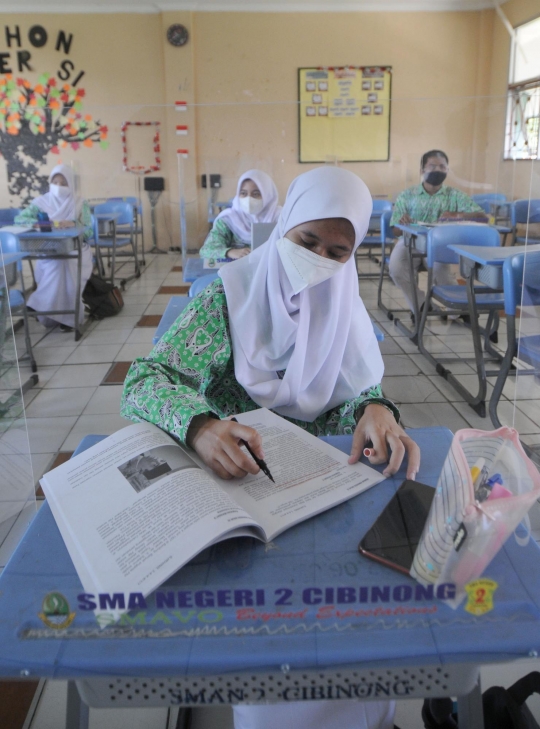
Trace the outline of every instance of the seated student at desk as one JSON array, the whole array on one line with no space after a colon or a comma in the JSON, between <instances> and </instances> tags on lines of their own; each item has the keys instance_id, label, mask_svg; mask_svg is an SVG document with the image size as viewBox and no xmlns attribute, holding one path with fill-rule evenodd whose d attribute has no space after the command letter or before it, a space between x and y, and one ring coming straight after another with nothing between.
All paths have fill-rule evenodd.
<instances>
[{"instance_id":1,"label":"seated student at desk","mask_svg":"<svg viewBox=\"0 0 540 729\"><path fill-rule=\"evenodd\" d=\"M49 176L49 192L34 199L32 203L15 218L15 224L31 226L38 222L38 214L42 212L47 213L49 219L59 228L68 228L76 225L85 229L84 238L88 239L93 235L90 209L87 203L76 195L73 170L67 165L56 165ZM35 276L37 288L28 299L28 306L37 311L68 309L74 309L77 283L77 260L74 255L74 260L58 259L40 259L35 262ZM75 325L74 314L56 314L51 316L37 317L46 326L53 326L59 323L62 331L70 331ZM82 249L81 294L92 272L92 255L89 245L84 241ZM84 316L84 307L81 298L80 313L81 323Z\"/></svg>"},{"instance_id":2,"label":"seated student at desk","mask_svg":"<svg viewBox=\"0 0 540 729\"><path fill-rule=\"evenodd\" d=\"M254 429L222 418L265 406L316 435L354 433L350 462L357 462L368 439L373 443L372 463L386 463L390 447L392 453L384 474L394 474L408 454L408 478L414 478L421 462L418 448L400 426L397 406L383 397L380 384L384 366L368 314L359 295L354 253L367 232L373 203L367 187L353 172L330 166L314 169L293 180L277 225L268 242L243 260L225 264L216 280L195 298L147 357L136 359L126 377L121 414L136 421L151 421L183 443L190 445L219 476L228 479L258 472L256 464L240 447L241 438L262 458L260 437ZM394 703L347 701L331 702L324 701L265 706L235 706L235 729L295 729L308 726L320 729L389 729L393 728Z\"/></svg>"},{"instance_id":3,"label":"seated student at desk","mask_svg":"<svg viewBox=\"0 0 540 729\"><path fill-rule=\"evenodd\" d=\"M421 184L410 188L399 194L394 206L390 224L435 223L443 215L451 217L458 213L464 214L479 213L485 218L482 208L478 205L466 194L454 188L442 184L447 177L449 161L446 154L440 150L430 150L421 157ZM390 257L389 272L395 284L403 291L410 309L414 312L413 301L413 292L417 282L410 277L408 253L402 236L396 243ZM434 282L439 285L456 285L457 266L450 264L434 263ZM420 308L423 304L426 295L417 288L417 300ZM413 264L416 272L420 266L420 258L413 258Z\"/></svg>"},{"instance_id":4,"label":"seated student at desk","mask_svg":"<svg viewBox=\"0 0 540 729\"><path fill-rule=\"evenodd\" d=\"M250 253L251 249L251 223L276 223L281 208L278 204L278 191L270 176L260 170L252 169L244 173L238 181L237 192L232 203L232 207L222 211L215 220L212 228L200 250L200 257L205 258L223 258L238 259Z\"/></svg>"}]
</instances>

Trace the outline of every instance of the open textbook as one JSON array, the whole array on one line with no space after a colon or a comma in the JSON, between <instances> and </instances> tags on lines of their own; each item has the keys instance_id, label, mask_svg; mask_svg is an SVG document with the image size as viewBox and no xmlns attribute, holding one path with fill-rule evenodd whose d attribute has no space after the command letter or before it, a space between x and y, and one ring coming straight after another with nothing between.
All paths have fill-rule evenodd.
<instances>
[{"instance_id":1,"label":"open textbook","mask_svg":"<svg viewBox=\"0 0 540 729\"><path fill-rule=\"evenodd\" d=\"M360 462L349 466L347 455L266 409L260 409L236 416L239 423L255 428L262 437L265 459L275 483L262 473L228 481L221 479L204 465L193 451L183 447L153 424L134 424L123 429L43 476L41 484L85 591L89 593L141 593L146 596L206 547L227 538L249 535L268 542L290 527L351 498L383 480L381 474Z\"/></svg>"}]
</instances>

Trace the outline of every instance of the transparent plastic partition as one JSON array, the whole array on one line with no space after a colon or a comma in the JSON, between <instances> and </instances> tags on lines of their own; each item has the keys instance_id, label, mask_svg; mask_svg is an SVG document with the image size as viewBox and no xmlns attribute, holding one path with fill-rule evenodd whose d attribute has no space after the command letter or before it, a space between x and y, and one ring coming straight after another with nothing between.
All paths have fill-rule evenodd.
<instances>
[{"instance_id":1,"label":"transparent plastic partition","mask_svg":"<svg viewBox=\"0 0 540 729\"><path fill-rule=\"evenodd\" d=\"M21 256L16 252L17 248L12 236L4 234L1 239L0 256L0 473L0 552L4 558L0 566L4 566L36 511L36 496L27 423L25 415L25 397L32 398L34 386L38 383L38 376L33 370L27 348L21 296L22 278Z\"/></svg>"},{"instance_id":2,"label":"transparent plastic partition","mask_svg":"<svg viewBox=\"0 0 540 729\"><path fill-rule=\"evenodd\" d=\"M482 196L481 206L501 229L501 243L513 242L512 202L521 198L540 198L538 164L504 157L507 97L392 99L388 159L356 161L343 158L339 127L335 127L319 162L299 162L299 118L307 109L296 101L240 102L231 98L220 103L190 104L182 111L176 105L85 108L92 117L107 126L105 146L94 149L65 149L59 157L77 170L81 195L93 205L112 198L135 198L141 206L147 264L139 282L129 282L126 293L141 291L147 304L147 288L152 291L153 270L166 271L166 284L192 284L191 269L197 269L196 277L209 272L198 254L219 212L232 202L240 175L252 168L269 173L277 187L281 206L291 181L299 174L322 164L337 165L358 174L367 184L375 200L394 202L402 190L420 185L420 156L431 148L445 151L451 167L445 183L472 196ZM406 577L377 566L367 573L357 551L360 516L349 501L315 520L316 544L331 545L343 537L343 553L319 560L316 586L328 589L323 607L308 602L302 590L288 583L289 568L279 549L269 553L278 565L263 581L266 601L243 622L233 604L217 605L217 590L229 590L232 584L241 593L256 587L254 573L264 558L264 547L236 540L216 545L190 562L161 586L160 604L152 594L116 622L113 614L96 617L90 601L80 600L80 584L74 573L65 572L61 589L75 617L61 638L117 638L136 634L138 638L211 640L222 627L225 635L249 638L253 656L266 635L323 635L327 629L353 636L357 630L376 630L384 618L384 632L429 627L432 612L439 628L456 621L456 613L438 599L447 593L418 589ZM359 271L373 276L359 278L360 292L370 315L387 340L381 345L387 370L383 388L403 408L405 427L437 427L439 440L442 429L472 426L493 430L489 415L481 419L424 359L415 346L377 306L377 291L382 262L375 247L373 257L359 262ZM518 377L511 372L498 411L502 423L515 425L527 445L540 444L539 417L534 408L540 397L521 388L540 388L536 376L522 377L521 368L532 368L518 352ZM428 320L426 342L429 350L458 362L455 372L470 387L476 380L471 333L465 322L445 319L443 313ZM57 586L37 579L31 607L22 609L20 618L36 638L48 639L59 634L39 617L42 600ZM17 435L20 450L10 458L29 456L19 443L26 437L19 384L17 406L10 404L3 419L5 431L0 442L12 443L11 431ZM435 487L449 442L437 441L441 457L434 461L431 442L423 442L429 469L420 473L418 478ZM404 295L384 273L381 298L389 308L405 307ZM331 606L337 590L354 583L357 590L354 605ZM502 359L507 347L507 318L501 315L497 342L492 344ZM405 384L396 389L391 380L411 373L420 391L416 402ZM371 601L378 588L382 596L389 594L383 617ZM208 601L187 609L169 594ZM311 589L311 571L299 565L301 588ZM162 314L168 302L160 295L151 306L151 314ZM146 190L150 178L164 178L163 191ZM276 601L290 589L294 590L285 610ZM459 619L464 623L476 620L461 604ZM536 310L530 317L531 334L539 334ZM380 487L388 494L400 484L391 480ZM8 326L5 347L16 345ZM426 272L420 272L419 287L426 287ZM526 324L524 312L517 322L517 331ZM17 368L6 382L19 382ZM201 590L209 591L211 597L192 597ZM21 489L21 504L32 497ZM495 377L489 374L488 400ZM411 608L404 620L403 601ZM21 380L26 382L28 373L21 367ZM312 563L311 551L301 556ZM376 101L391 103L381 94ZM11 403L7 390L3 401ZM263 606L269 616L261 618Z\"/></svg>"},{"instance_id":3,"label":"transparent plastic partition","mask_svg":"<svg viewBox=\"0 0 540 729\"><path fill-rule=\"evenodd\" d=\"M513 423L520 433L522 442L528 447L535 462L540 465L540 161L536 160L521 161L530 180L528 193L514 203L517 230L516 247L520 248L519 261L513 268L513 275L517 283L523 285L516 290L518 307L516 314L516 324L517 352L515 378L509 378L508 388L504 392L513 406Z\"/></svg>"}]
</instances>

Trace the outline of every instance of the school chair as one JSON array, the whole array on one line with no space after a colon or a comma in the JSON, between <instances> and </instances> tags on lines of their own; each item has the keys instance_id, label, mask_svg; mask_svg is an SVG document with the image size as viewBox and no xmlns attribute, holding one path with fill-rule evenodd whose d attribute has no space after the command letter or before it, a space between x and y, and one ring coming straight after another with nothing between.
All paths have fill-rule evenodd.
<instances>
[{"instance_id":1,"label":"school chair","mask_svg":"<svg viewBox=\"0 0 540 729\"><path fill-rule=\"evenodd\" d=\"M141 274L135 242L133 211L132 205L127 202L108 202L94 206L93 221L94 239L89 243L95 248L97 265L102 277L108 279L114 285L116 269L116 259L120 257L132 257L134 261L135 271L133 275L123 278L120 283L123 289L127 282L135 278L139 278ZM114 233L113 235L101 236L99 229L98 214L118 214L114 226L120 226L128 235ZM102 249L106 251L111 271L110 276L106 276L101 253ZM122 250L128 248L132 250Z\"/></svg>"},{"instance_id":2,"label":"school chair","mask_svg":"<svg viewBox=\"0 0 540 729\"><path fill-rule=\"evenodd\" d=\"M392 202L387 200L381 200L375 199L373 202L373 210L370 220L368 232L356 252L356 257L357 269L359 259L368 259L380 264L377 257L373 253L373 246L377 247L382 246L382 241L381 218L384 213L392 211ZM366 272L362 273L358 272L359 279L379 278L379 273ZM367 248L366 252L363 251Z\"/></svg>"},{"instance_id":3,"label":"school chair","mask_svg":"<svg viewBox=\"0 0 540 729\"><path fill-rule=\"evenodd\" d=\"M142 203L141 199L133 196L127 196L125 197L111 197L107 199L107 202L126 202L133 206L134 228L134 232L136 240L135 244L138 251L139 249L139 236L141 240L140 253L140 262L142 265L146 265L145 256L145 247ZM117 232L126 232L126 225L117 225Z\"/></svg>"},{"instance_id":4,"label":"school chair","mask_svg":"<svg viewBox=\"0 0 540 729\"><path fill-rule=\"evenodd\" d=\"M507 378L511 371L516 375L516 388L519 387L519 377L529 375L540 376L540 320L536 318L536 334L516 332L517 307L540 306L540 251L518 253L506 260L503 265L504 308L506 316L507 330L507 347L489 403L489 414L495 428L502 427L496 410ZM518 357L521 362L531 367L531 369L521 368L517 370L512 367L514 357ZM522 331L527 327L521 326ZM525 316L523 310L520 315Z\"/></svg>"},{"instance_id":5,"label":"school chair","mask_svg":"<svg viewBox=\"0 0 540 729\"><path fill-rule=\"evenodd\" d=\"M215 271L209 274L202 276L194 281L191 286L189 290L188 295L191 299L204 290L209 284L217 278L219 274L217 268Z\"/></svg>"},{"instance_id":6,"label":"school chair","mask_svg":"<svg viewBox=\"0 0 540 729\"><path fill-rule=\"evenodd\" d=\"M479 314L488 313L487 323L482 331L476 319L471 317L470 324L474 345L476 369L479 383L478 395L474 396L465 388L443 364L460 358L442 359L429 352L423 340L428 316L451 315L469 315L467 287L462 285L434 285L434 263L453 264L459 263L459 254L450 249L449 245L493 247L500 247L500 237L498 231L491 226L457 225L449 224L432 228L427 235L426 263L427 267L427 285L426 298L422 308L418 336L418 346L421 353L481 417L485 417L485 393L487 386L486 373L484 365L484 353L489 354L491 361L501 361L502 357L491 345L490 335L498 330L498 311L502 309L504 304L503 295L483 286L474 287L476 307ZM434 301L446 307L443 313L440 309L433 309ZM479 343L481 332L484 336L483 352Z\"/></svg>"},{"instance_id":7,"label":"school chair","mask_svg":"<svg viewBox=\"0 0 540 729\"><path fill-rule=\"evenodd\" d=\"M488 193L482 194L471 195L471 199L483 209L486 214L494 214L497 219L498 215L498 211L507 202L507 198L505 194L497 193Z\"/></svg>"},{"instance_id":8,"label":"school chair","mask_svg":"<svg viewBox=\"0 0 540 729\"><path fill-rule=\"evenodd\" d=\"M381 230L381 255L377 300L378 308L385 312L392 319L390 315L394 310L389 310L382 302L382 291L384 278L389 276L389 271L388 269L391 251L396 239L390 222L392 214L391 210L383 213L380 220ZM399 310L399 314L405 312L405 310Z\"/></svg>"},{"instance_id":9,"label":"school chair","mask_svg":"<svg viewBox=\"0 0 540 729\"><path fill-rule=\"evenodd\" d=\"M540 237L529 235L527 229L525 236L518 236L517 231L517 224L528 226L530 224L540 224L540 199L521 199L513 202L510 207L510 226L513 232L513 240L512 245L518 244L535 244L540 243Z\"/></svg>"},{"instance_id":10,"label":"school chair","mask_svg":"<svg viewBox=\"0 0 540 729\"><path fill-rule=\"evenodd\" d=\"M32 372L37 372L37 364L34 357L31 344L28 315L23 283L22 276L22 262L17 262L4 266L3 270L11 315L17 317L22 316L24 324L25 342L26 352L19 360L28 358L31 366ZM3 254L19 252L19 244L17 236L14 234L0 230L0 245ZM5 331L3 327L0 335L1 351L4 345ZM20 276L22 290L14 287L17 283ZM3 353L0 359L4 362ZM12 364L17 364L15 360Z\"/></svg>"},{"instance_id":11,"label":"school chair","mask_svg":"<svg viewBox=\"0 0 540 729\"><path fill-rule=\"evenodd\" d=\"M5 208L0 210L0 227L4 226L13 225L15 217L22 212L20 209L12 208Z\"/></svg>"}]
</instances>

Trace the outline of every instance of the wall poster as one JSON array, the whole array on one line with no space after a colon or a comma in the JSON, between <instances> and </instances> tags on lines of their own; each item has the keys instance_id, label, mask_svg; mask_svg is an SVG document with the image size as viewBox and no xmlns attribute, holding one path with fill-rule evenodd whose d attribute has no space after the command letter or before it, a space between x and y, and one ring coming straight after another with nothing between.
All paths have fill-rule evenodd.
<instances>
[{"instance_id":1,"label":"wall poster","mask_svg":"<svg viewBox=\"0 0 540 729\"><path fill-rule=\"evenodd\" d=\"M341 67L300 68L298 72L299 92L299 163L385 161L389 160L391 82L392 68L388 66L364 67L349 66Z\"/></svg>"}]
</instances>

